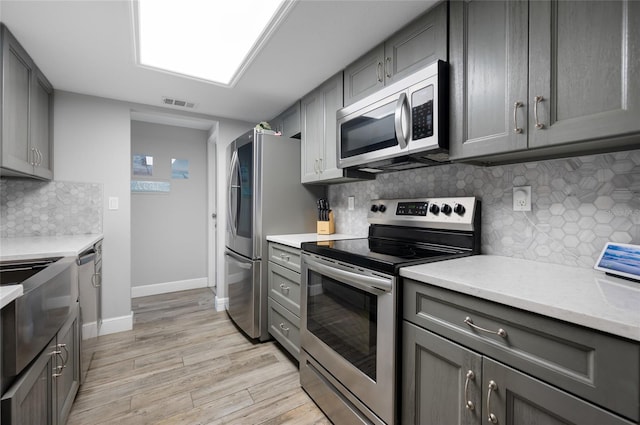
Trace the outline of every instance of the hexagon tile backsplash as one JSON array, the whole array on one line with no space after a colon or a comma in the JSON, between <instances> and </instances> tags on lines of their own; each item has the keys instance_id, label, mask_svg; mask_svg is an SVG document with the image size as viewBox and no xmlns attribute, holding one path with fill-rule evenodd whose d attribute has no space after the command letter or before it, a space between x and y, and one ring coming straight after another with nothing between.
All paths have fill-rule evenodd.
<instances>
[{"instance_id":1,"label":"hexagon tile backsplash","mask_svg":"<svg viewBox=\"0 0 640 425\"><path fill-rule=\"evenodd\" d=\"M21 179L0 179L0 237L50 236L92 234L102 233L102 212L103 206L102 185L93 183L52 182Z\"/></svg>"},{"instance_id":2,"label":"hexagon tile backsplash","mask_svg":"<svg viewBox=\"0 0 640 425\"><path fill-rule=\"evenodd\" d=\"M340 184L329 187L329 201L336 217L336 231L340 233L366 234L368 226L366 218L370 200L381 198L445 197L450 196L476 196L482 201L482 253L499 255L588 268L593 266L606 241L640 244L640 150L516 164L486 167L463 164L453 164L382 174L373 181ZM532 212L514 212L512 208L512 190L513 186L532 186ZM347 196L356 196L356 210L347 211Z\"/></svg>"}]
</instances>

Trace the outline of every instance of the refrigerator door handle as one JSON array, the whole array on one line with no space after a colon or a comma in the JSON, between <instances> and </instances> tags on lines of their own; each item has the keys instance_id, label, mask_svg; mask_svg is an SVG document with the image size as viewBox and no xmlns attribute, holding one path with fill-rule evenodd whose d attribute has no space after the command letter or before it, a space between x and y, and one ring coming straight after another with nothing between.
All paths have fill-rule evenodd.
<instances>
[{"instance_id":1,"label":"refrigerator door handle","mask_svg":"<svg viewBox=\"0 0 640 425\"><path fill-rule=\"evenodd\" d=\"M238 156L237 151L234 150L231 159L230 170L228 178L228 185L227 192L228 196L227 205L228 209L227 214L228 214L227 221L233 238L237 237L237 207L236 212L234 215L233 208L233 191L236 190L236 191L241 187L238 185L233 185L233 176L237 173L234 171L238 166ZM237 194L235 199L239 199Z\"/></svg>"}]
</instances>

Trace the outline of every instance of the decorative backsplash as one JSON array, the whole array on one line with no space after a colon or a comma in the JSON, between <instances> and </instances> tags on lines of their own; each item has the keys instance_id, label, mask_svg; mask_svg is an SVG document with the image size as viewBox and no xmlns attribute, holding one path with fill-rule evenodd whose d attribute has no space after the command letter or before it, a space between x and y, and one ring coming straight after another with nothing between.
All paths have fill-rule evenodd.
<instances>
[{"instance_id":1,"label":"decorative backsplash","mask_svg":"<svg viewBox=\"0 0 640 425\"><path fill-rule=\"evenodd\" d=\"M368 228L367 215L370 200L381 198L443 197L450 196L476 196L482 201L482 253L499 255L588 268L593 266L606 241L640 244L640 150L623 152L489 167L460 164L452 164L378 175L375 181L358 182L329 186L329 201L336 217L336 231L340 233L366 234ZM512 190L513 186L532 186L532 212L514 212L512 206ZM356 210L347 211L347 196L355 196Z\"/></svg>"},{"instance_id":2,"label":"decorative backsplash","mask_svg":"<svg viewBox=\"0 0 640 425\"><path fill-rule=\"evenodd\" d=\"M48 236L89 234L102 232L102 226L103 192L101 184L64 182L49 182L21 179L0 179L0 237Z\"/></svg>"}]
</instances>

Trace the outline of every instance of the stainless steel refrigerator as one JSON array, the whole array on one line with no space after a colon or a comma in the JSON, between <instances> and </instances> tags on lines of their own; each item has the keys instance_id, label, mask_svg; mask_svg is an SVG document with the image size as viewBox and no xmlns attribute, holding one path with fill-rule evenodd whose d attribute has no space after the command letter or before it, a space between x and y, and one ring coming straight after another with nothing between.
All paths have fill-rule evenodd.
<instances>
[{"instance_id":1,"label":"stainless steel refrigerator","mask_svg":"<svg viewBox=\"0 0 640 425\"><path fill-rule=\"evenodd\" d=\"M300 162L300 141L251 130L232 142L227 149L227 218L225 260L225 281L228 297L227 311L232 320L251 338L263 341L269 339L267 318L268 276L268 247L266 239L267 235L315 232L317 215L316 200L324 195L324 187L306 187L301 184Z\"/></svg>"}]
</instances>

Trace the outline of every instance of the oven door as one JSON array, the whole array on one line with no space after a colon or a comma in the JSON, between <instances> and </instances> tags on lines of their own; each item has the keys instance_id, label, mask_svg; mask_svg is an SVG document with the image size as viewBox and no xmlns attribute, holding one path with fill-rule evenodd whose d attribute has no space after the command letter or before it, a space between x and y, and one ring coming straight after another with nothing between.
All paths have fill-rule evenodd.
<instances>
[{"instance_id":1,"label":"oven door","mask_svg":"<svg viewBox=\"0 0 640 425\"><path fill-rule=\"evenodd\" d=\"M324 369L329 374L322 379L333 392L344 392L344 388L349 391L339 397L353 400L353 404L364 403L368 409L359 409L361 414L370 409L378 418L368 418L375 423L381 420L388 424L395 423L396 319L395 277L347 265L322 257L304 252L302 258L301 343L303 351L322 367L312 369L322 375ZM304 388L305 382L301 363L301 380ZM340 385L329 384L334 377Z\"/></svg>"}]
</instances>

